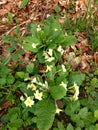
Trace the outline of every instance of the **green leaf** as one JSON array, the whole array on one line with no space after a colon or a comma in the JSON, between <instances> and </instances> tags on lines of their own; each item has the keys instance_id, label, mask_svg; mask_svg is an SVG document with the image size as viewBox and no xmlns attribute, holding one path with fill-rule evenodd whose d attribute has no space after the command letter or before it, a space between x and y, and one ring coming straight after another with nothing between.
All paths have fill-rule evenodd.
<instances>
[{"instance_id":1,"label":"green leaf","mask_svg":"<svg viewBox=\"0 0 98 130\"><path fill-rule=\"evenodd\" d=\"M69 123L66 129L67 130L74 130L73 126Z\"/></svg>"},{"instance_id":2,"label":"green leaf","mask_svg":"<svg viewBox=\"0 0 98 130\"><path fill-rule=\"evenodd\" d=\"M43 51L41 50L39 50L37 54L39 63L45 63L45 60L43 55Z\"/></svg>"},{"instance_id":3,"label":"green leaf","mask_svg":"<svg viewBox=\"0 0 98 130\"><path fill-rule=\"evenodd\" d=\"M20 108L16 107L12 108L11 107L8 111L8 118L11 119L11 117L17 113L19 117L20 113Z\"/></svg>"},{"instance_id":4,"label":"green leaf","mask_svg":"<svg viewBox=\"0 0 98 130\"><path fill-rule=\"evenodd\" d=\"M48 81L54 81L55 76L56 72L56 68L54 66L53 69L50 71L46 73L48 74L46 74L48 78Z\"/></svg>"},{"instance_id":5,"label":"green leaf","mask_svg":"<svg viewBox=\"0 0 98 130\"><path fill-rule=\"evenodd\" d=\"M0 84L1 86L6 84L6 78L0 78Z\"/></svg>"},{"instance_id":6,"label":"green leaf","mask_svg":"<svg viewBox=\"0 0 98 130\"><path fill-rule=\"evenodd\" d=\"M81 130L81 128L79 127L77 127L76 130Z\"/></svg>"},{"instance_id":7,"label":"green leaf","mask_svg":"<svg viewBox=\"0 0 98 130\"><path fill-rule=\"evenodd\" d=\"M58 130L65 130L64 126L62 122L58 122L57 124L58 126Z\"/></svg>"},{"instance_id":8,"label":"green leaf","mask_svg":"<svg viewBox=\"0 0 98 130\"><path fill-rule=\"evenodd\" d=\"M19 128L22 124L23 123L22 119L18 119L14 120L14 121L9 123L10 128L11 127L14 127Z\"/></svg>"},{"instance_id":9,"label":"green leaf","mask_svg":"<svg viewBox=\"0 0 98 130\"><path fill-rule=\"evenodd\" d=\"M39 102L38 103L36 107L36 112L35 113L37 116L37 126L39 130L49 130L51 127L53 123L55 115L56 110L55 103L54 105L50 99L45 99L47 100L43 100Z\"/></svg>"},{"instance_id":10,"label":"green leaf","mask_svg":"<svg viewBox=\"0 0 98 130\"><path fill-rule=\"evenodd\" d=\"M98 118L98 110L95 110L94 112L94 116L97 120Z\"/></svg>"},{"instance_id":11,"label":"green leaf","mask_svg":"<svg viewBox=\"0 0 98 130\"><path fill-rule=\"evenodd\" d=\"M61 53L57 52L59 51L54 51L54 55L56 60L60 60L61 58Z\"/></svg>"},{"instance_id":12,"label":"green leaf","mask_svg":"<svg viewBox=\"0 0 98 130\"><path fill-rule=\"evenodd\" d=\"M75 44L77 41L76 37L74 36L65 36L64 39L64 43L61 45L66 46L67 46Z\"/></svg>"},{"instance_id":13,"label":"green leaf","mask_svg":"<svg viewBox=\"0 0 98 130\"><path fill-rule=\"evenodd\" d=\"M11 130L17 130L17 128L15 127L7 127Z\"/></svg>"},{"instance_id":14,"label":"green leaf","mask_svg":"<svg viewBox=\"0 0 98 130\"><path fill-rule=\"evenodd\" d=\"M94 73L94 75L98 76L98 68L97 68Z\"/></svg>"},{"instance_id":15,"label":"green leaf","mask_svg":"<svg viewBox=\"0 0 98 130\"><path fill-rule=\"evenodd\" d=\"M74 84L74 81L79 87L85 79L85 74L84 74L77 72L72 72L70 76L69 77L69 84L70 86Z\"/></svg>"},{"instance_id":16,"label":"green leaf","mask_svg":"<svg viewBox=\"0 0 98 130\"><path fill-rule=\"evenodd\" d=\"M9 57L2 57L2 63L3 65L7 65L8 61L9 62L11 58L11 56L7 56Z\"/></svg>"},{"instance_id":17,"label":"green leaf","mask_svg":"<svg viewBox=\"0 0 98 130\"><path fill-rule=\"evenodd\" d=\"M27 64L26 70L28 73L32 73L34 69L34 64L29 64L28 66Z\"/></svg>"},{"instance_id":18,"label":"green leaf","mask_svg":"<svg viewBox=\"0 0 98 130\"><path fill-rule=\"evenodd\" d=\"M57 128L53 128L53 130L60 130Z\"/></svg>"},{"instance_id":19,"label":"green leaf","mask_svg":"<svg viewBox=\"0 0 98 130\"><path fill-rule=\"evenodd\" d=\"M29 0L23 0L20 6L20 8L23 8L28 4Z\"/></svg>"},{"instance_id":20,"label":"green leaf","mask_svg":"<svg viewBox=\"0 0 98 130\"><path fill-rule=\"evenodd\" d=\"M14 46L8 46L7 49L8 52L11 53L17 48Z\"/></svg>"},{"instance_id":21,"label":"green leaf","mask_svg":"<svg viewBox=\"0 0 98 130\"><path fill-rule=\"evenodd\" d=\"M8 43L15 44L20 41L16 38L12 36L8 35L3 38L3 42Z\"/></svg>"},{"instance_id":22,"label":"green leaf","mask_svg":"<svg viewBox=\"0 0 98 130\"><path fill-rule=\"evenodd\" d=\"M10 70L4 65L1 65L0 68L0 77L5 77L9 74Z\"/></svg>"},{"instance_id":23,"label":"green leaf","mask_svg":"<svg viewBox=\"0 0 98 130\"><path fill-rule=\"evenodd\" d=\"M15 77L17 78L24 79L25 73L21 71L20 72L16 72Z\"/></svg>"},{"instance_id":24,"label":"green leaf","mask_svg":"<svg viewBox=\"0 0 98 130\"><path fill-rule=\"evenodd\" d=\"M20 34L20 30L19 26L17 26L14 31L14 32L19 38Z\"/></svg>"},{"instance_id":25,"label":"green leaf","mask_svg":"<svg viewBox=\"0 0 98 130\"><path fill-rule=\"evenodd\" d=\"M96 129L94 130L98 130L98 122L95 126Z\"/></svg>"},{"instance_id":26,"label":"green leaf","mask_svg":"<svg viewBox=\"0 0 98 130\"><path fill-rule=\"evenodd\" d=\"M81 119L86 119L88 114L88 109L89 108L85 107L81 109L80 108L79 115Z\"/></svg>"},{"instance_id":27,"label":"green leaf","mask_svg":"<svg viewBox=\"0 0 98 130\"><path fill-rule=\"evenodd\" d=\"M40 40L35 36L29 36L27 37L26 37L23 44L23 48L30 51L35 53L38 52L39 47L40 43ZM36 47L32 47L32 44L35 44Z\"/></svg>"},{"instance_id":28,"label":"green leaf","mask_svg":"<svg viewBox=\"0 0 98 130\"><path fill-rule=\"evenodd\" d=\"M80 118L78 114L69 114L71 115L71 119L72 121L77 123L78 122L80 121Z\"/></svg>"},{"instance_id":29,"label":"green leaf","mask_svg":"<svg viewBox=\"0 0 98 130\"><path fill-rule=\"evenodd\" d=\"M74 102L68 102L68 103L65 110L66 114L71 115L69 116L73 115L73 114L78 112L80 108L80 102L78 101Z\"/></svg>"},{"instance_id":30,"label":"green leaf","mask_svg":"<svg viewBox=\"0 0 98 130\"><path fill-rule=\"evenodd\" d=\"M92 47L93 51L97 51L98 47L98 38L96 38L94 44L93 42Z\"/></svg>"},{"instance_id":31,"label":"green leaf","mask_svg":"<svg viewBox=\"0 0 98 130\"><path fill-rule=\"evenodd\" d=\"M13 14L9 12L8 11L8 16L7 17L9 21L9 22L13 23Z\"/></svg>"},{"instance_id":32,"label":"green leaf","mask_svg":"<svg viewBox=\"0 0 98 130\"><path fill-rule=\"evenodd\" d=\"M98 78L95 78L91 79L91 80L90 84L91 82L91 87L94 88L98 88Z\"/></svg>"},{"instance_id":33,"label":"green leaf","mask_svg":"<svg viewBox=\"0 0 98 130\"><path fill-rule=\"evenodd\" d=\"M56 14L57 13L59 13L61 9L58 5L55 7Z\"/></svg>"},{"instance_id":34,"label":"green leaf","mask_svg":"<svg viewBox=\"0 0 98 130\"><path fill-rule=\"evenodd\" d=\"M78 120L76 123L78 127L79 127L83 128L85 124L84 120Z\"/></svg>"},{"instance_id":35,"label":"green leaf","mask_svg":"<svg viewBox=\"0 0 98 130\"><path fill-rule=\"evenodd\" d=\"M11 75L8 75L7 80L7 84L13 84L13 83L15 79L13 76L14 75L9 74Z\"/></svg>"},{"instance_id":36,"label":"green leaf","mask_svg":"<svg viewBox=\"0 0 98 130\"><path fill-rule=\"evenodd\" d=\"M56 100L61 99L65 96L66 96L66 92L67 92L64 87L60 86L54 86L50 87L50 93L52 97Z\"/></svg>"}]
</instances>

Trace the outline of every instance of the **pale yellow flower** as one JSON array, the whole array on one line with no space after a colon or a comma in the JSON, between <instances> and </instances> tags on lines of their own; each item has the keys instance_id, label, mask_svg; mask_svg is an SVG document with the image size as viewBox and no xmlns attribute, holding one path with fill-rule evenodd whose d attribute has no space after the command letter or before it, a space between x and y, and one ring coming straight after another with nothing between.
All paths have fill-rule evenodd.
<instances>
[{"instance_id":1,"label":"pale yellow flower","mask_svg":"<svg viewBox=\"0 0 98 130\"><path fill-rule=\"evenodd\" d=\"M74 94L71 99L75 101L78 100L78 96Z\"/></svg>"},{"instance_id":2,"label":"pale yellow flower","mask_svg":"<svg viewBox=\"0 0 98 130\"><path fill-rule=\"evenodd\" d=\"M61 56L64 52L64 48L63 50L62 46L59 46L57 49L57 51L61 53Z\"/></svg>"},{"instance_id":3,"label":"pale yellow flower","mask_svg":"<svg viewBox=\"0 0 98 130\"><path fill-rule=\"evenodd\" d=\"M63 72L66 72L66 69L64 65L63 64L61 65Z\"/></svg>"},{"instance_id":4,"label":"pale yellow flower","mask_svg":"<svg viewBox=\"0 0 98 130\"><path fill-rule=\"evenodd\" d=\"M57 107L56 108L56 112L54 113L59 114L60 114L61 111L62 113L62 110Z\"/></svg>"},{"instance_id":5,"label":"pale yellow flower","mask_svg":"<svg viewBox=\"0 0 98 130\"><path fill-rule=\"evenodd\" d=\"M48 82L46 80L45 83L44 82L41 86L47 89L48 89Z\"/></svg>"},{"instance_id":6,"label":"pale yellow flower","mask_svg":"<svg viewBox=\"0 0 98 130\"><path fill-rule=\"evenodd\" d=\"M48 52L44 51L43 54L45 58L46 61L50 62L54 60L56 58L52 57L52 49L48 49L50 50Z\"/></svg>"},{"instance_id":7,"label":"pale yellow flower","mask_svg":"<svg viewBox=\"0 0 98 130\"><path fill-rule=\"evenodd\" d=\"M52 62L55 58L54 57L50 57L45 61Z\"/></svg>"},{"instance_id":8,"label":"pale yellow flower","mask_svg":"<svg viewBox=\"0 0 98 130\"><path fill-rule=\"evenodd\" d=\"M52 56L53 52L52 48L51 50L50 48L47 53L51 56Z\"/></svg>"},{"instance_id":9,"label":"pale yellow flower","mask_svg":"<svg viewBox=\"0 0 98 130\"><path fill-rule=\"evenodd\" d=\"M42 100L43 93L41 91L40 93L38 89L34 94L35 98L35 99Z\"/></svg>"},{"instance_id":10,"label":"pale yellow flower","mask_svg":"<svg viewBox=\"0 0 98 130\"><path fill-rule=\"evenodd\" d=\"M36 83L37 81L36 77L34 77L31 81L32 83Z\"/></svg>"},{"instance_id":11,"label":"pale yellow flower","mask_svg":"<svg viewBox=\"0 0 98 130\"><path fill-rule=\"evenodd\" d=\"M41 31L41 28L39 24L37 27L37 32Z\"/></svg>"},{"instance_id":12,"label":"pale yellow flower","mask_svg":"<svg viewBox=\"0 0 98 130\"><path fill-rule=\"evenodd\" d=\"M30 88L34 91L35 89L36 91L36 86L32 83L33 84L28 84L27 87L27 89Z\"/></svg>"},{"instance_id":13,"label":"pale yellow flower","mask_svg":"<svg viewBox=\"0 0 98 130\"><path fill-rule=\"evenodd\" d=\"M48 66L47 64L47 67L46 72L51 71L53 67L54 66L50 65Z\"/></svg>"},{"instance_id":14,"label":"pale yellow flower","mask_svg":"<svg viewBox=\"0 0 98 130\"><path fill-rule=\"evenodd\" d=\"M66 91L67 89L67 84L63 82L61 82L60 86L64 87L65 89Z\"/></svg>"},{"instance_id":15,"label":"pale yellow flower","mask_svg":"<svg viewBox=\"0 0 98 130\"><path fill-rule=\"evenodd\" d=\"M32 43L32 48L36 48L37 44L36 46L36 43Z\"/></svg>"},{"instance_id":16,"label":"pale yellow flower","mask_svg":"<svg viewBox=\"0 0 98 130\"><path fill-rule=\"evenodd\" d=\"M49 57L46 51L44 51L43 54L45 57L45 59L48 59Z\"/></svg>"},{"instance_id":17,"label":"pale yellow flower","mask_svg":"<svg viewBox=\"0 0 98 130\"><path fill-rule=\"evenodd\" d=\"M31 97L27 97L27 98L24 103L26 103L24 104L28 107L32 107L30 106L34 105L34 102L32 98Z\"/></svg>"},{"instance_id":18,"label":"pale yellow flower","mask_svg":"<svg viewBox=\"0 0 98 130\"><path fill-rule=\"evenodd\" d=\"M25 100L23 96L21 96L20 99L22 101L24 101Z\"/></svg>"},{"instance_id":19,"label":"pale yellow flower","mask_svg":"<svg viewBox=\"0 0 98 130\"><path fill-rule=\"evenodd\" d=\"M79 85L78 87L76 83L74 83L73 88L74 95L72 96L72 100L74 100L74 101L78 100L79 92Z\"/></svg>"},{"instance_id":20,"label":"pale yellow flower","mask_svg":"<svg viewBox=\"0 0 98 130\"><path fill-rule=\"evenodd\" d=\"M58 31L57 27L56 29L55 27L54 31Z\"/></svg>"}]
</instances>

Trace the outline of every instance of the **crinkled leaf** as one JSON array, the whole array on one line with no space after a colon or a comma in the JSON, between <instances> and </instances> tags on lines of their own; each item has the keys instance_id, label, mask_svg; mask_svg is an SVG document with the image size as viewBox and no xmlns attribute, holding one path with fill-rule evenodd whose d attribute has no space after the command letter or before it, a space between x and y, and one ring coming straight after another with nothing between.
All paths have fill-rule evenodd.
<instances>
[{"instance_id":1,"label":"crinkled leaf","mask_svg":"<svg viewBox=\"0 0 98 130\"><path fill-rule=\"evenodd\" d=\"M71 115L78 112L76 111L79 111L80 107L80 102L78 101L74 102L69 102L66 107L65 111L67 115Z\"/></svg>"},{"instance_id":2,"label":"crinkled leaf","mask_svg":"<svg viewBox=\"0 0 98 130\"><path fill-rule=\"evenodd\" d=\"M91 87L94 88L98 88L98 78L95 78L91 79L91 80L90 84L91 82Z\"/></svg>"},{"instance_id":3,"label":"crinkled leaf","mask_svg":"<svg viewBox=\"0 0 98 130\"><path fill-rule=\"evenodd\" d=\"M57 125L58 123L58 130L65 130L64 126L62 122L58 122Z\"/></svg>"},{"instance_id":4,"label":"crinkled leaf","mask_svg":"<svg viewBox=\"0 0 98 130\"><path fill-rule=\"evenodd\" d=\"M45 99L47 100L43 100L39 102L38 103L36 107L36 112L35 113L37 116L37 126L39 130L49 130L50 129L52 125L54 120L55 114L56 109L55 104L54 105L50 99Z\"/></svg>"},{"instance_id":5,"label":"crinkled leaf","mask_svg":"<svg viewBox=\"0 0 98 130\"><path fill-rule=\"evenodd\" d=\"M79 115L81 119L85 119L87 117L88 113L88 109L89 108L85 107L81 109L80 108Z\"/></svg>"},{"instance_id":6,"label":"crinkled leaf","mask_svg":"<svg viewBox=\"0 0 98 130\"><path fill-rule=\"evenodd\" d=\"M69 84L70 86L74 84L75 83L80 86L85 79L85 74L84 74L77 72L73 72L69 77Z\"/></svg>"},{"instance_id":7,"label":"crinkled leaf","mask_svg":"<svg viewBox=\"0 0 98 130\"><path fill-rule=\"evenodd\" d=\"M7 84L13 84L14 80L15 80L14 76L10 74L9 76L8 74L7 80Z\"/></svg>"},{"instance_id":8,"label":"crinkled leaf","mask_svg":"<svg viewBox=\"0 0 98 130\"><path fill-rule=\"evenodd\" d=\"M27 65L26 69L28 73L32 73L34 69L34 64L30 64L28 65Z\"/></svg>"},{"instance_id":9,"label":"crinkled leaf","mask_svg":"<svg viewBox=\"0 0 98 130\"><path fill-rule=\"evenodd\" d=\"M56 100L61 99L65 96L66 96L66 92L67 92L65 88L61 86L54 86L50 87L50 92L52 97Z\"/></svg>"},{"instance_id":10,"label":"crinkled leaf","mask_svg":"<svg viewBox=\"0 0 98 130\"><path fill-rule=\"evenodd\" d=\"M64 38L64 42L62 44L63 46L67 46L75 44L77 41L76 37L74 36L65 36Z\"/></svg>"},{"instance_id":11,"label":"crinkled leaf","mask_svg":"<svg viewBox=\"0 0 98 130\"><path fill-rule=\"evenodd\" d=\"M6 78L0 78L0 86L7 84L6 83Z\"/></svg>"},{"instance_id":12,"label":"crinkled leaf","mask_svg":"<svg viewBox=\"0 0 98 130\"><path fill-rule=\"evenodd\" d=\"M0 68L0 77L5 77L9 74L10 70L4 65L1 65Z\"/></svg>"},{"instance_id":13,"label":"crinkled leaf","mask_svg":"<svg viewBox=\"0 0 98 130\"><path fill-rule=\"evenodd\" d=\"M66 129L67 130L74 130L73 126L69 123Z\"/></svg>"},{"instance_id":14,"label":"crinkled leaf","mask_svg":"<svg viewBox=\"0 0 98 130\"><path fill-rule=\"evenodd\" d=\"M23 123L22 119L18 119L18 118L12 122L9 123L10 128L11 127L14 127L19 128L22 124Z\"/></svg>"}]
</instances>

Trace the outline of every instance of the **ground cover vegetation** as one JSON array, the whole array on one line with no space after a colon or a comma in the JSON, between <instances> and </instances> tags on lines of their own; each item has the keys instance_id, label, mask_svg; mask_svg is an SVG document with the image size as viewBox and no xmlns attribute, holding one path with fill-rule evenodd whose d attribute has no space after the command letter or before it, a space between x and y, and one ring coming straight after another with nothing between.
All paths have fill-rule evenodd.
<instances>
[{"instance_id":1,"label":"ground cover vegetation","mask_svg":"<svg viewBox=\"0 0 98 130\"><path fill-rule=\"evenodd\" d=\"M50 1L51 0L45 1L29 0L17 1L16 3L12 3L8 0L9 1L3 1L0 3L1 7L4 6L8 7L10 4L16 5L14 9L8 8L1 8L0 12L4 11L0 16L1 20L0 27L5 31L1 31L0 42L1 40L0 47L0 129L3 130L98 130L98 9L98 1L85 0L77 1L72 0L70 1L64 1L60 0ZM18 17L19 11L23 12ZM31 10L33 6L33 14Z\"/></svg>"}]
</instances>

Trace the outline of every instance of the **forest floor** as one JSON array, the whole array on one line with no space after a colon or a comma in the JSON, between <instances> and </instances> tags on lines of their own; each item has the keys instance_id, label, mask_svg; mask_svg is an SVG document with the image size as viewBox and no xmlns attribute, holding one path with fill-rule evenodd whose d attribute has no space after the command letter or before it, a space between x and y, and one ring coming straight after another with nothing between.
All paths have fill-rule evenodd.
<instances>
[{"instance_id":1,"label":"forest floor","mask_svg":"<svg viewBox=\"0 0 98 130\"><path fill-rule=\"evenodd\" d=\"M77 39L77 43L68 47L66 47L66 53L63 58L64 58L67 63L68 61L68 65L70 65L73 71L76 71L84 73L92 73L98 70L98 2L97 2L93 0L64 0L29 0L28 4L25 6L21 7L22 0L0 0L0 59L2 59L2 57L6 57L10 54L7 53L7 48L9 44L3 41L3 37L7 35L16 36L14 32L15 28L18 26L21 33L21 36L25 36L29 34L29 33L26 28L26 25L29 23L34 22L38 23L45 20L47 18L52 14L59 17L58 20L61 25L65 24L65 21L67 21L68 27L66 25L65 29L70 31L74 34ZM5 114L6 114L9 107L10 107L11 103L9 100L2 99L0 102L0 110L1 108L0 118ZM21 57L18 58L22 59L23 57L26 62L30 62L32 55L29 51L25 51L25 54ZM13 68L13 67L17 62L13 63L12 61L8 63L8 68ZM80 94L80 97L86 97L85 92L84 92ZM56 117L59 118L63 118L64 120L63 114L61 114L61 117ZM4 123L0 123L0 127L2 127ZM22 94L18 92L18 96Z\"/></svg>"}]
</instances>

